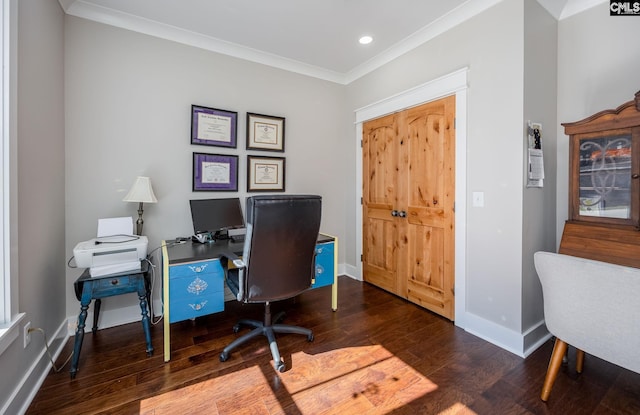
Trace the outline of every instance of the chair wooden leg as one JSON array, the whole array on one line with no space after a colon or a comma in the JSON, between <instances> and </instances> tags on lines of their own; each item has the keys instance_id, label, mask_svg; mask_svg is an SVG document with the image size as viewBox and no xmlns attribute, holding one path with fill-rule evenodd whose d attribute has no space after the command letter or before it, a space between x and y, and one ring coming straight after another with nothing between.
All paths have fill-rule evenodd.
<instances>
[{"instance_id":1,"label":"chair wooden leg","mask_svg":"<svg viewBox=\"0 0 640 415\"><path fill-rule=\"evenodd\" d=\"M547 401L552 388L555 381L567 349L567 343L557 338L556 339L553 351L545 378L541 395L541 399L546 402Z\"/></svg>"},{"instance_id":2,"label":"chair wooden leg","mask_svg":"<svg viewBox=\"0 0 640 415\"><path fill-rule=\"evenodd\" d=\"M577 349L576 354L576 369L577 373L582 373L584 360L584 351L579 349Z\"/></svg>"}]
</instances>

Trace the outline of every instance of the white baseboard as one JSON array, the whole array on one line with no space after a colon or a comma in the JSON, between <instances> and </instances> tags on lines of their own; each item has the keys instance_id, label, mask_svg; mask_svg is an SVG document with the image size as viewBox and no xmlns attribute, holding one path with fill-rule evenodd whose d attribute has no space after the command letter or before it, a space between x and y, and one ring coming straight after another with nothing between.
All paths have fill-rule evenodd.
<instances>
[{"instance_id":1,"label":"white baseboard","mask_svg":"<svg viewBox=\"0 0 640 415\"><path fill-rule=\"evenodd\" d=\"M544 321L540 321L524 333L520 333L470 313L467 313L459 319L456 315L456 325L462 328L469 333L489 342L518 356L525 358L543 344L551 336L546 329Z\"/></svg>"},{"instance_id":2,"label":"white baseboard","mask_svg":"<svg viewBox=\"0 0 640 415\"><path fill-rule=\"evenodd\" d=\"M98 330L114 327L135 322L140 322L142 317L139 304L108 310L101 309L98 325ZM67 328L69 336L75 336L78 315L68 317ZM84 332L87 333L91 332L93 325L93 311L89 310L85 322ZM157 315L162 308L162 303L158 300L154 300L154 311Z\"/></svg>"},{"instance_id":3,"label":"white baseboard","mask_svg":"<svg viewBox=\"0 0 640 415\"><path fill-rule=\"evenodd\" d=\"M343 264L338 266L339 271L338 275L346 275L353 279L360 281L362 281L362 278L358 275L358 271L357 267L349 265Z\"/></svg>"},{"instance_id":4,"label":"white baseboard","mask_svg":"<svg viewBox=\"0 0 640 415\"><path fill-rule=\"evenodd\" d=\"M52 366L44 344L44 337L41 333L33 332L31 343L40 342L37 344L42 344L42 350L21 379L17 383L16 387L10 396L5 407L0 408L0 413L7 414L25 414L28 408L47 376ZM49 334L47 337L50 341L48 346L53 356L53 360L56 361L67 341L69 337L66 330L67 321L63 321L52 337ZM68 368L66 365L63 370Z\"/></svg>"},{"instance_id":5,"label":"white baseboard","mask_svg":"<svg viewBox=\"0 0 640 415\"><path fill-rule=\"evenodd\" d=\"M473 314L466 312L463 316L456 315L456 319L455 324L471 334L483 339L516 355L524 358L529 355L553 336L547 331L544 320L539 321L523 333L517 332ZM362 281L362 277L358 277L358 268L354 266L346 264L342 264L338 266L339 271L339 275L345 275L355 280Z\"/></svg>"},{"instance_id":6,"label":"white baseboard","mask_svg":"<svg viewBox=\"0 0 640 415\"><path fill-rule=\"evenodd\" d=\"M553 336L546 327L544 320L541 320L536 324L524 333L524 356L527 357L528 356L540 347L549 339Z\"/></svg>"}]
</instances>

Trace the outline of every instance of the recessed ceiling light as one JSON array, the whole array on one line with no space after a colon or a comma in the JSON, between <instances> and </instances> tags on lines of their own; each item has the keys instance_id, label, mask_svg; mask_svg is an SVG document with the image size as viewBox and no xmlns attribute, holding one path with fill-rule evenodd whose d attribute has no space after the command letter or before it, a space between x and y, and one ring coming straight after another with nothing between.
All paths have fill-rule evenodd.
<instances>
[{"instance_id":1,"label":"recessed ceiling light","mask_svg":"<svg viewBox=\"0 0 640 415\"><path fill-rule=\"evenodd\" d=\"M371 36L363 36L359 39L359 43L365 45L371 43L373 39Z\"/></svg>"}]
</instances>

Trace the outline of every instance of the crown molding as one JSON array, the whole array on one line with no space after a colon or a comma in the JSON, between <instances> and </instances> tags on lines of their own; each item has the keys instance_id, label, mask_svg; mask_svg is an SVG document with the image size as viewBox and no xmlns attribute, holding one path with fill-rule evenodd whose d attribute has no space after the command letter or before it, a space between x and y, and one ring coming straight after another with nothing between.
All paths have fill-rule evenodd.
<instances>
[{"instance_id":1,"label":"crown molding","mask_svg":"<svg viewBox=\"0 0 640 415\"><path fill-rule=\"evenodd\" d=\"M66 14L109 25L172 41L253 62L341 84L345 84L345 75L340 73L261 51L183 29L100 6L80 0L59 0Z\"/></svg>"},{"instance_id":2,"label":"crown molding","mask_svg":"<svg viewBox=\"0 0 640 415\"><path fill-rule=\"evenodd\" d=\"M340 73L243 46L176 27L97 5L81 0L58 0L66 14L125 29L242 59L340 84L348 84L404 54L465 21L503 0L469 0L463 4L422 29L409 36L367 62L346 73Z\"/></svg>"},{"instance_id":3,"label":"crown molding","mask_svg":"<svg viewBox=\"0 0 640 415\"><path fill-rule=\"evenodd\" d=\"M125 29L199 48L245 60L344 85L349 84L449 30L491 7L504 0L468 0L463 4L364 63L345 73L341 73L226 41L104 7L81 0L58 0L66 14ZM606 1L607 0L568 0L559 10L556 4L553 11L548 8L557 0L537 0L558 20L567 18Z\"/></svg>"}]
</instances>

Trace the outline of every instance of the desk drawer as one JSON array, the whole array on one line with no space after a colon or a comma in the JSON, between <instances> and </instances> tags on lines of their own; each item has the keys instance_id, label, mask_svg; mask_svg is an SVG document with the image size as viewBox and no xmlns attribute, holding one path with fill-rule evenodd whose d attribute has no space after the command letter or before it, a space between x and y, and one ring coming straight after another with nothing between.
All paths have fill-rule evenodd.
<instances>
[{"instance_id":1,"label":"desk drawer","mask_svg":"<svg viewBox=\"0 0 640 415\"><path fill-rule=\"evenodd\" d=\"M169 277L170 279L182 277L187 277L212 273L223 273L223 271L219 260L210 260L206 261L202 261L169 266Z\"/></svg>"},{"instance_id":2,"label":"desk drawer","mask_svg":"<svg viewBox=\"0 0 640 415\"><path fill-rule=\"evenodd\" d=\"M334 244L330 242L328 243L318 244L316 247L315 270L315 284L313 284L313 288L320 287L333 284L334 280Z\"/></svg>"},{"instance_id":3,"label":"desk drawer","mask_svg":"<svg viewBox=\"0 0 640 415\"><path fill-rule=\"evenodd\" d=\"M172 297L170 307L170 315L169 322L172 323L202 316L222 311L224 310L224 294L216 294L218 295L196 296L175 300Z\"/></svg>"},{"instance_id":4,"label":"desk drawer","mask_svg":"<svg viewBox=\"0 0 640 415\"><path fill-rule=\"evenodd\" d=\"M325 243L318 244L316 245L316 249L315 251L317 256L326 255L333 257L334 253L334 243L332 242L327 242Z\"/></svg>"},{"instance_id":5,"label":"desk drawer","mask_svg":"<svg viewBox=\"0 0 640 415\"><path fill-rule=\"evenodd\" d=\"M133 281L131 279L129 276L121 276L123 277L106 278L102 278L94 281L93 284L94 287L100 289L122 287L126 287L130 285L137 286L137 280Z\"/></svg>"},{"instance_id":6,"label":"desk drawer","mask_svg":"<svg viewBox=\"0 0 640 415\"><path fill-rule=\"evenodd\" d=\"M193 297L195 302L198 297L208 296L217 293L223 293L224 289L224 275L221 273L209 273L207 274L203 274L170 279L169 283L170 297L172 301L180 299Z\"/></svg>"}]
</instances>

